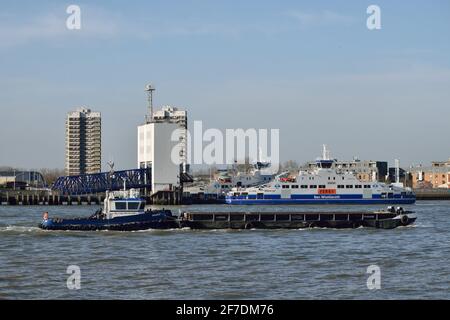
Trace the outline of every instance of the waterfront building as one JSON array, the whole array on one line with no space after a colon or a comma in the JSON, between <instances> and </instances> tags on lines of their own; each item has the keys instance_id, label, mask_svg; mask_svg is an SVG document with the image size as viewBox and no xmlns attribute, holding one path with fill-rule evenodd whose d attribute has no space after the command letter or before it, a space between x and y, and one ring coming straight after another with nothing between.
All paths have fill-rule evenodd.
<instances>
[{"instance_id":1,"label":"waterfront building","mask_svg":"<svg viewBox=\"0 0 450 320\"><path fill-rule=\"evenodd\" d=\"M336 160L333 163L333 169L338 169L343 172L350 173L354 173L359 180L363 182L378 181L385 181L388 173L388 163L385 161L362 160L355 158L350 161L344 161ZM302 166L300 170L312 170L317 169L317 162L309 162Z\"/></svg>"},{"instance_id":2,"label":"waterfront building","mask_svg":"<svg viewBox=\"0 0 450 320\"><path fill-rule=\"evenodd\" d=\"M450 159L447 161L435 161L431 162L431 166L419 166L411 168L412 188L450 188Z\"/></svg>"},{"instance_id":3,"label":"waterfront building","mask_svg":"<svg viewBox=\"0 0 450 320\"><path fill-rule=\"evenodd\" d=\"M101 171L101 116L100 112L94 112L87 108L83 107L68 113L66 119L66 146L65 169L66 175L76 175L97 173Z\"/></svg>"},{"instance_id":4,"label":"waterfront building","mask_svg":"<svg viewBox=\"0 0 450 320\"><path fill-rule=\"evenodd\" d=\"M10 170L0 171L0 188L13 189L17 190L21 190L33 188L42 188L46 187L46 182L43 176L40 172L35 171L31 171L17 170L12 169Z\"/></svg>"},{"instance_id":5,"label":"waterfront building","mask_svg":"<svg viewBox=\"0 0 450 320\"><path fill-rule=\"evenodd\" d=\"M187 171L187 111L167 106L159 110L151 113L151 116L146 117L146 123L138 127L138 168L151 168L152 184L152 193L154 194L160 191L173 191L181 186L180 176Z\"/></svg>"}]
</instances>

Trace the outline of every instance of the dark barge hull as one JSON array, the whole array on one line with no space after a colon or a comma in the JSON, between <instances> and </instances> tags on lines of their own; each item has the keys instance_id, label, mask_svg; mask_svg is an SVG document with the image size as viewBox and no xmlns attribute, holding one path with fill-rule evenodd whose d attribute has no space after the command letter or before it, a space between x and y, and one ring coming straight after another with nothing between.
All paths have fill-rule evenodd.
<instances>
[{"instance_id":1,"label":"dark barge hull","mask_svg":"<svg viewBox=\"0 0 450 320\"><path fill-rule=\"evenodd\" d=\"M314 228L337 228L335 229L366 227L386 229L392 229L401 226L406 226L415 222L416 218L410 215L413 212L393 213L372 213L354 212L350 213L340 212L327 212L321 213L317 212L289 213L260 213L228 212L214 213L193 212L186 214L180 221L180 226L195 229L291 229Z\"/></svg>"}]
</instances>

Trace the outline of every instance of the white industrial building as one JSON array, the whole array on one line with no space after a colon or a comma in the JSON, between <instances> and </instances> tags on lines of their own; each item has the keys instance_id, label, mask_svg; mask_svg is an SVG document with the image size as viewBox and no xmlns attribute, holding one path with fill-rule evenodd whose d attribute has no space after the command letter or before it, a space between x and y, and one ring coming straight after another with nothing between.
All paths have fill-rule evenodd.
<instances>
[{"instance_id":1,"label":"white industrial building","mask_svg":"<svg viewBox=\"0 0 450 320\"><path fill-rule=\"evenodd\" d=\"M187 129L187 115L186 111L167 106L155 112L151 109L151 117L147 117L147 123L138 126L138 168L151 168L152 184L152 194L162 191L173 191L181 186L180 178L182 174L186 169L187 147L186 143Z\"/></svg>"}]
</instances>

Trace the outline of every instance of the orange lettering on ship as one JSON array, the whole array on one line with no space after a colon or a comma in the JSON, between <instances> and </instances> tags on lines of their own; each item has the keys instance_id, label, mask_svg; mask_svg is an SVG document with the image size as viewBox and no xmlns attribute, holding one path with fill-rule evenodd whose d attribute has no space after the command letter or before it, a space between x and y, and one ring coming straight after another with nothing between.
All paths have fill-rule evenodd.
<instances>
[{"instance_id":1,"label":"orange lettering on ship","mask_svg":"<svg viewBox=\"0 0 450 320\"><path fill-rule=\"evenodd\" d=\"M336 189L318 189L318 194L336 194Z\"/></svg>"}]
</instances>

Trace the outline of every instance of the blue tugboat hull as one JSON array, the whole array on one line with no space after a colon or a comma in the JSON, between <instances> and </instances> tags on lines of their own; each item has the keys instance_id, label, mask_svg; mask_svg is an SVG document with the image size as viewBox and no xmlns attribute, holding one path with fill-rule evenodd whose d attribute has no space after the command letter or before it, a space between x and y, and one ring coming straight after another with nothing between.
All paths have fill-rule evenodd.
<instances>
[{"instance_id":1,"label":"blue tugboat hull","mask_svg":"<svg viewBox=\"0 0 450 320\"><path fill-rule=\"evenodd\" d=\"M39 228L47 230L75 230L86 231L105 230L128 231L133 231L151 229L163 229L178 228L179 226L177 220L171 215L170 211L162 211L160 212L149 212L133 215L122 216L108 219L92 217L88 218L71 218L67 219L61 218L55 218L49 219L40 223Z\"/></svg>"}]
</instances>

